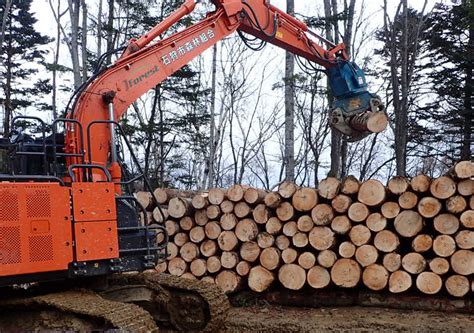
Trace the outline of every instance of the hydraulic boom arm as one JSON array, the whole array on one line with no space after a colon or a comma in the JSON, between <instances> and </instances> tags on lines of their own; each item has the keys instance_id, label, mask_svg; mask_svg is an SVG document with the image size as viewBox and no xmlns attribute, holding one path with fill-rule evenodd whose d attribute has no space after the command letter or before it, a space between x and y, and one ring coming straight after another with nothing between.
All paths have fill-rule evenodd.
<instances>
[{"instance_id":1,"label":"hydraulic boom arm","mask_svg":"<svg viewBox=\"0 0 474 333\"><path fill-rule=\"evenodd\" d=\"M86 162L108 167L114 181L119 182L121 178L120 169L116 156L115 147L114 126L111 122L118 121L134 101L177 71L214 44L238 30L269 42L326 68L330 79L330 85L335 101L332 113L332 122L335 127L354 140L363 137L375 131L367 127L368 114L375 111L384 111L378 97L367 92L367 86L363 72L353 63L348 60L344 44L336 45L311 32L305 24L275 7L266 0L212 0L217 10L208 14L205 19L165 39L159 39L160 35L183 17L194 11L196 0L186 0L182 6L140 38L131 40L121 57L112 65L93 76L79 92L68 118L76 120L82 125L85 134L84 138L70 126L67 131L66 144L66 152L79 154L84 149L86 153ZM68 164L80 163L79 158L69 157ZM99 121L109 121L108 125ZM95 177L100 178L99 172Z\"/></svg>"}]
</instances>

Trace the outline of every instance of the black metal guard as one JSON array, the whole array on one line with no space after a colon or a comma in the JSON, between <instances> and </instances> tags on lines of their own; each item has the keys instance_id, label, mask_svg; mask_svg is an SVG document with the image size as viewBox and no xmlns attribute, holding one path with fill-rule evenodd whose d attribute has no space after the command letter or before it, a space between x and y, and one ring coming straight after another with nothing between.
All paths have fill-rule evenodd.
<instances>
[{"instance_id":1,"label":"black metal guard","mask_svg":"<svg viewBox=\"0 0 474 333\"><path fill-rule=\"evenodd\" d=\"M85 164L84 139L83 128L81 123L77 120L73 119L62 118L58 118L53 121L52 125L53 143L53 167L56 176L58 172L57 163L58 157L77 157L81 158L81 164ZM79 138L80 140L79 145L80 145L79 149L80 153L74 154L76 153L58 153L57 150L56 133L57 135L57 125L63 122L65 129L67 124L71 124L73 126L77 126L77 130L79 131ZM86 174L84 172L84 178L86 178Z\"/></svg>"},{"instance_id":2,"label":"black metal guard","mask_svg":"<svg viewBox=\"0 0 474 333\"><path fill-rule=\"evenodd\" d=\"M76 178L73 171L75 169L81 169L88 170L97 169L102 171L105 175L107 179L107 182L112 182L112 179L110 174L108 170L104 167L100 165L90 164L73 164L68 167L68 171L69 175L71 178L72 182L76 182ZM93 179L87 179L87 181L93 181Z\"/></svg>"},{"instance_id":3,"label":"black metal guard","mask_svg":"<svg viewBox=\"0 0 474 333\"><path fill-rule=\"evenodd\" d=\"M49 170L47 161L46 148L46 127L45 123L41 118L33 116L15 116L11 122L11 127L12 129L16 128L15 123L19 120L30 120L39 122L41 124L42 138L42 145L34 144L28 144L29 146L34 147L42 147L43 152L15 152L14 155L21 155L38 156L43 155L43 167L45 175L49 175Z\"/></svg>"},{"instance_id":4,"label":"black metal guard","mask_svg":"<svg viewBox=\"0 0 474 333\"><path fill-rule=\"evenodd\" d=\"M158 225L154 225L150 226L146 223L144 223L144 226L130 227L126 227L118 228L118 232L131 232L144 230L146 235L146 242L147 246L146 248L126 249L122 249L118 252L122 253L126 253L145 252L146 250L147 255L152 255L159 252L164 252L164 258L168 257L167 250L167 245L169 241L169 237L166 231L165 227ZM138 207L145 219L147 215L145 207L133 196L120 196L115 198L117 201L132 202ZM164 239L159 246L151 246L150 241L148 237L150 230L158 230L157 235L161 233L164 235Z\"/></svg>"}]
</instances>

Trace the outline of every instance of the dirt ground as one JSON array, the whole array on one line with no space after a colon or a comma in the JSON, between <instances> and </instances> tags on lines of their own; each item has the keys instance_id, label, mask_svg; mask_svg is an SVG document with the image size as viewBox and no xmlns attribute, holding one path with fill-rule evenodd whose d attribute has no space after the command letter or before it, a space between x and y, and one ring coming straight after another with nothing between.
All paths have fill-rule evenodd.
<instances>
[{"instance_id":1,"label":"dirt ground","mask_svg":"<svg viewBox=\"0 0 474 333\"><path fill-rule=\"evenodd\" d=\"M232 332L318 332L337 331L378 332L382 331L389 332L415 331L420 332L474 332L474 314L468 314L420 311L412 311L365 307L322 308L318 309L281 307L268 305L263 307L259 305L258 307L233 307L230 312L224 328L221 332L227 333Z\"/></svg>"}]
</instances>

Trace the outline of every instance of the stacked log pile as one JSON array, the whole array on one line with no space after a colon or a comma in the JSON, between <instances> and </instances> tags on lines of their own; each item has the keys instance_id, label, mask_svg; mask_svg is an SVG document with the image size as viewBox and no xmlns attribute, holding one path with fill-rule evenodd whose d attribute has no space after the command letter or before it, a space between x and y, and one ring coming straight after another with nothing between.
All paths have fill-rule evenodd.
<instances>
[{"instance_id":1,"label":"stacked log pile","mask_svg":"<svg viewBox=\"0 0 474 333\"><path fill-rule=\"evenodd\" d=\"M474 180L474 163L461 161L448 174L433 180L421 174L409 180L401 177L392 178L386 186L376 180L361 182L350 176L341 181L335 178L327 178L320 182L318 189L297 186L287 182L282 183L276 191L270 192L237 184L226 190L217 188L204 193L182 192L166 189L157 189L154 194L163 208L164 216L154 206L150 195L138 192L137 197L149 212L149 219L165 225L170 237L167 261L160 264L156 270L174 275L216 283L228 293L247 287L256 292L262 292L275 285L291 290L299 290L305 287L319 289L335 286L343 288L355 288L362 285L373 291L387 290L394 294L416 289L425 294L446 293L455 297L472 295L474 288Z\"/></svg>"}]
</instances>

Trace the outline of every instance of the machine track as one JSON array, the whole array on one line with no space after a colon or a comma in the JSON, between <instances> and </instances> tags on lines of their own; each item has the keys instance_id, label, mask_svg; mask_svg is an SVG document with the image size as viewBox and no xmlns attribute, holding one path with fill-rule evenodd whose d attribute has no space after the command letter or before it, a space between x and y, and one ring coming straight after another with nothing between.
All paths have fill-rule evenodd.
<instances>
[{"instance_id":1,"label":"machine track","mask_svg":"<svg viewBox=\"0 0 474 333\"><path fill-rule=\"evenodd\" d=\"M60 290L48 291L35 290L31 293L23 291L10 298L0 299L0 331L21 330L29 331L44 330L65 330L82 331L116 329L132 332L159 332L159 326L182 331L197 331L214 332L219 330L225 321L230 305L228 299L219 287L207 283L180 278L154 272L148 273L118 274L107 278L106 283L80 282L80 289L64 287Z\"/></svg>"},{"instance_id":2,"label":"machine track","mask_svg":"<svg viewBox=\"0 0 474 333\"><path fill-rule=\"evenodd\" d=\"M15 298L0 301L0 310L3 316L10 314L13 316L24 311L38 313L37 322L31 323L25 323L26 326L33 325L29 327L19 327L23 330L42 330L55 329L78 330L83 331L89 328L82 326L84 321L93 323L89 325L100 325L102 329L109 329L114 328L126 331L135 332L158 332L159 330L153 318L148 312L136 305L132 304L110 301L89 290L70 290L67 291L26 298ZM72 320L70 315L77 317L76 320ZM17 325L14 320L13 325ZM16 327L10 327L11 330Z\"/></svg>"},{"instance_id":3,"label":"machine track","mask_svg":"<svg viewBox=\"0 0 474 333\"><path fill-rule=\"evenodd\" d=\"M102 293L103 297L120 301L124 296L129 288L137 290L141 286L155 293L152 300L149 296L146 302L141 302L137 299L136 303L142 306L152 313L158 322L163 316L163 308L165 308L166 315L172 327L176 329L185 331L194 330L209 332L214 332L218 330L225 321L230 305L228 299L221 289L215 285L203 282L186 279L173 276L166 274L159 274L155 272L136 274L121 274L110 278L109 282L110 286L109 289Z\"/></svg>"}]
</instances>

